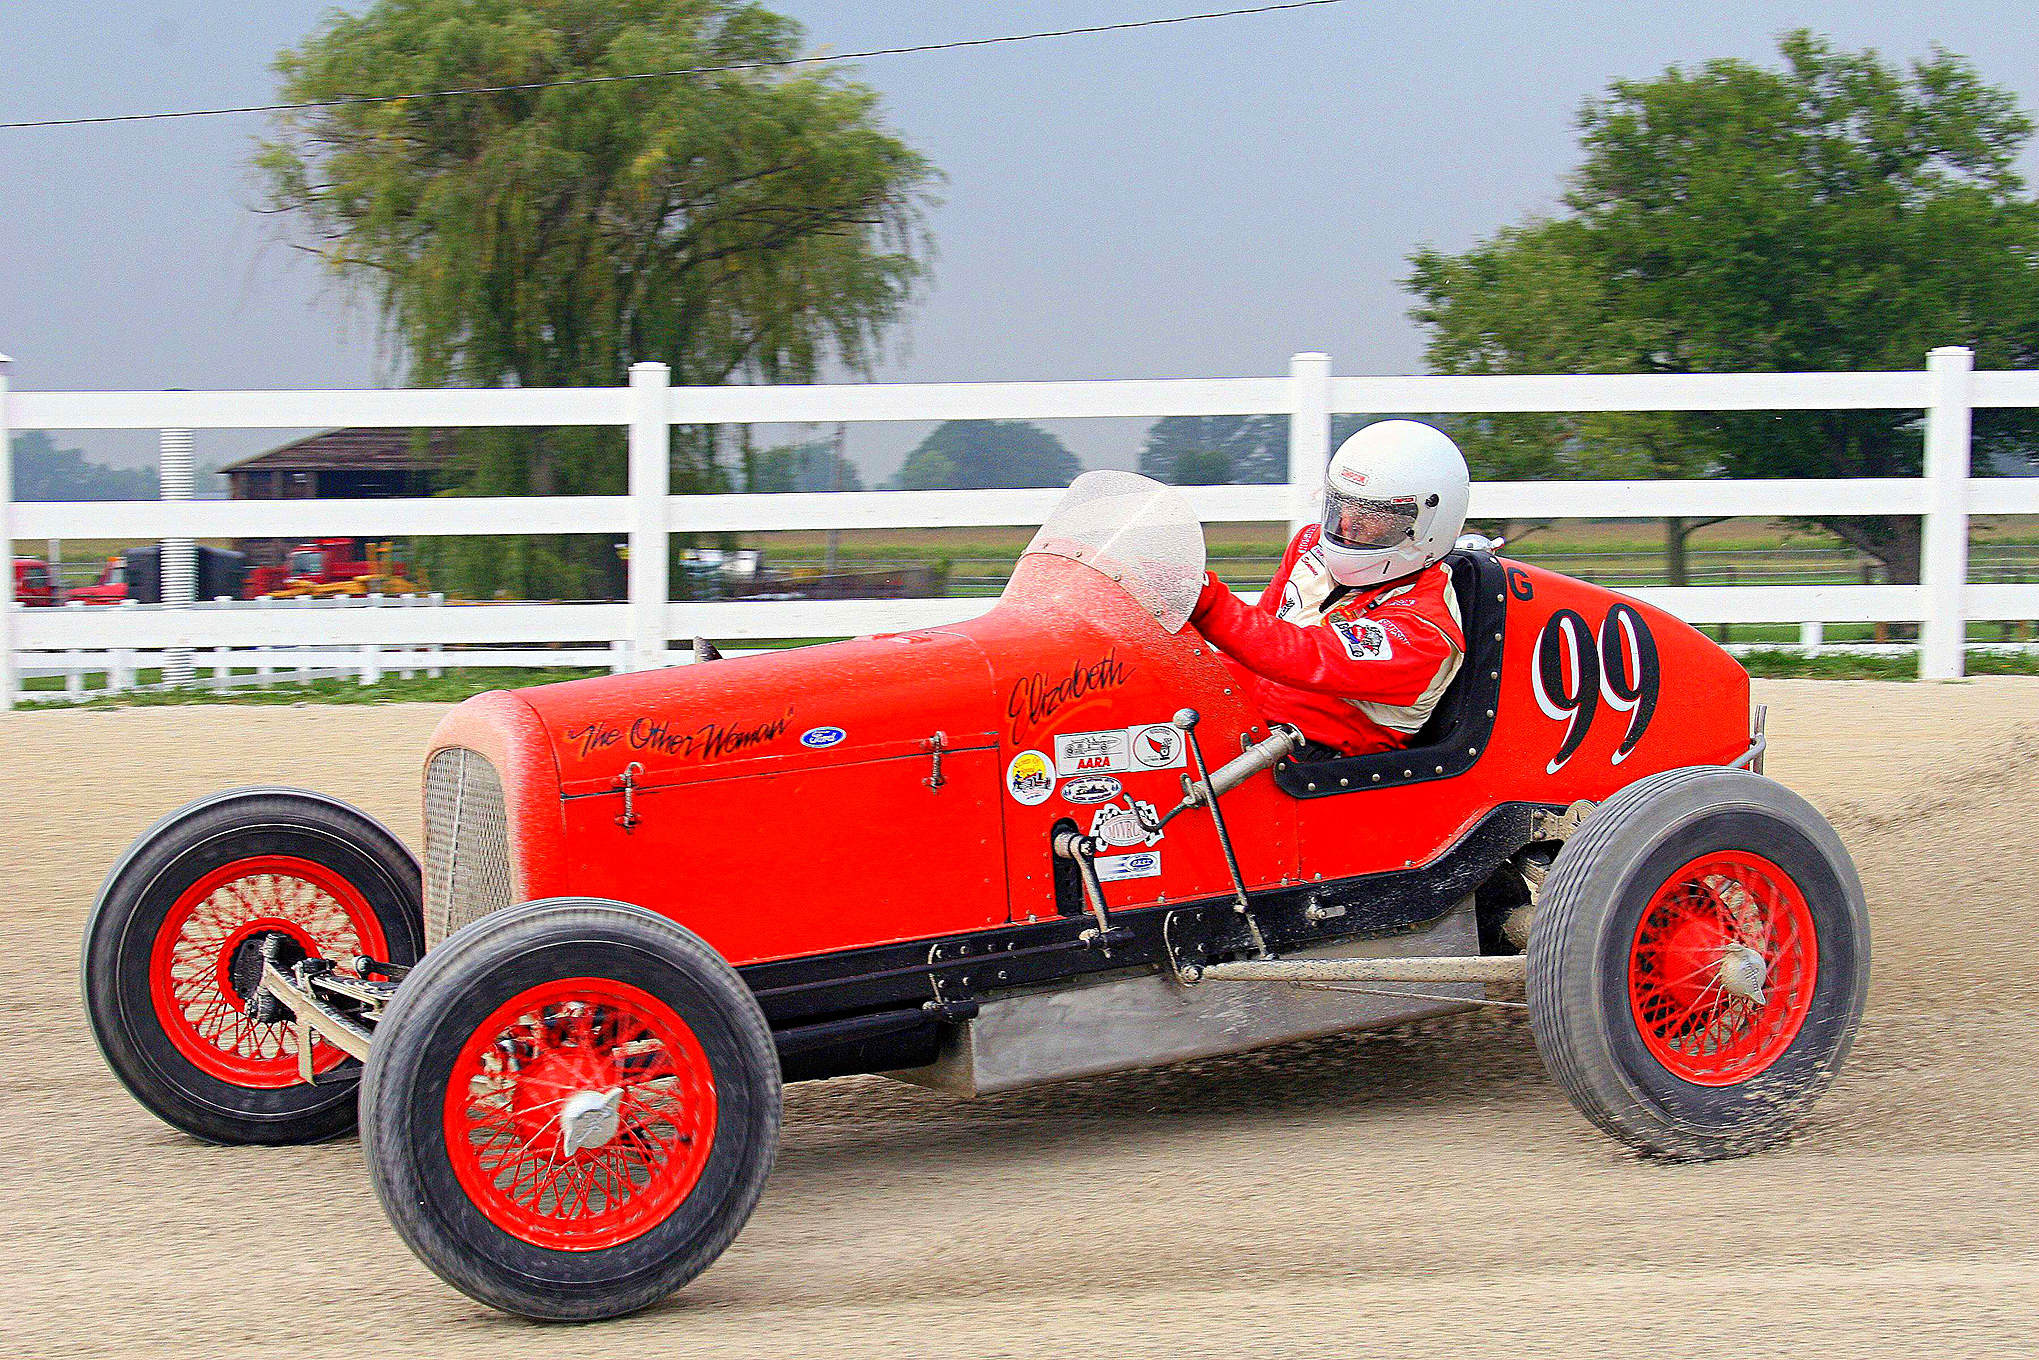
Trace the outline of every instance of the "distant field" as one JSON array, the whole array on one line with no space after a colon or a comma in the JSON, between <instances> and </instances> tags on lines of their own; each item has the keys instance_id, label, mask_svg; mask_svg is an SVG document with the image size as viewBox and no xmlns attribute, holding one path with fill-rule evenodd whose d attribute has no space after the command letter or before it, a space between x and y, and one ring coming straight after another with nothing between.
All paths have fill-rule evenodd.
<instances>
[{"instance_id":1,"label":"distant field","mask_svg":"<svg viewBox=\"0 0 2039 1360\"><path fill-rule=\"evenodd\" d=\"M1688 538L1687 581L1693 585L1871 584L1885 578L1872 561L1823 530L1779 519L1740 518L1701 528ZM1034 530L1028 527L847 531L838 534L833 559L845 569L933 565L953 597L984 597L998 594ZM1610 587L1628 589L1664 585L1667 579L1663 532L1657 521L1611 520L1512 525L1506 555ZM1973 521L1970 579L1979 582L2039 582L2039 518L1993 517ZM1219 524L1210 529L1209 554L1213 568L1236 589L1256 589L1272 575L1287 537L1281 524ZM760 548L769 568L797 573L822 570L829 556L828 534L821 531L702 536L698 546ZM92 579L103 559L129 545L121 541L66 541L62 546L67 584ZM1723 641L1795 643L1799 632L1791 625L1742 625L1708 630ZM1829 626L1825 637L1831 642L1908 640L1908 630L1861 624ZM2030 624L1973 624L1969 638L1979 642L2022 641L2034 636ZM45 544L21 540L17 553L44 556ZM1503 525L1475 526L1499 534Z\"/></svg>"},{"instance_id":2,"label":"distant field","mask_svg":"<svg viewBox=\"0 0 2039 1360\"><path fill-rule=\"evenodd\" d=\"M1033 535L1033 527L843 530L837 536L837 555L840 560L932 561L947 558L1014 559ZM1657 520L1592 520L1513 526L1511 555L1533 560L1566 553L1662 559L1665 538ZM1817 528L1776 519L1736 518L1697 530L1687 540L1691 554L1825 550L1851 552L1838 538ZM1277 556L1288 538L1285 525L1225 523L1207 532L1211 557ZM702 546L756 547L785 559L819 558L828 550L826 530L701 536ZM1973 519L1970 541L1980 547L2030 547L2039 558L2039 517L2005 516ZM136 543L131 540L65 540L61 546L65 564L94 564ZM17 555L45 557L45 541L21 539L14 545ZM1500 524L1476 522L1473 527L1492 534L1502 531ZM208 539L200 542L225 548L230 540Z\"/></svg>"}]
</instances>

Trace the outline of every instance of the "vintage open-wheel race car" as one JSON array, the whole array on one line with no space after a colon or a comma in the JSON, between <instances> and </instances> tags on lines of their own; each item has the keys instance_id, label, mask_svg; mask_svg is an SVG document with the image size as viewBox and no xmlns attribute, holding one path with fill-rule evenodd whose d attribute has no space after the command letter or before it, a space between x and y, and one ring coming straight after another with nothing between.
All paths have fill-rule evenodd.
<instances>
[{"instance_id":1,"label":"vintage open-wheel race car","mask_svg":"<svg viewBox=\"0 0 2039 1360\"><path fill-rule=\"evenodd\" d=\"M472 698L443 719L424 762L424 864L370 817L313 792L240 788L183 807L147 832L109 873L85 933L84 1000L109 1065L142 1103L172 1125L215 1143L304 1143L359 1127L371 1180L399 1233L440 1277L480 1301L530 1317L587 1319L630 1312L682 1286L724 1251L753 1210L775 1157L783 1082L868 1072L970 1094L1218 1054L1460 1010L1518 983L1545 1063L1580 1110L1617 1139L1672 1159L1723 1157L1773 1144L1799 1121L1845 1059L1866 994L1870 930L1850 856L1817 811L1760 773L1765 737L1741 666L1692 627L1623 595L1476 550L1451 558L1469 651L1460 675L1409 750L1316 760L1249 706L1234 671L1186 623L1206 566L1201 526L1179 493L1125 472L1083 476L1022 557L997 608L970 623Z\"/></svg>"}]
</instances>

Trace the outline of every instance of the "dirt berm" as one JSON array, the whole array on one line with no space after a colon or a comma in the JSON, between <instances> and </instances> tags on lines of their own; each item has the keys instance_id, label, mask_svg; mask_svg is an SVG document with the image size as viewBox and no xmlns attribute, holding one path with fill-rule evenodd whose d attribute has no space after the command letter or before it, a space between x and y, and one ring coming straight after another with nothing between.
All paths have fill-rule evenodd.
<instances>
[{"instance_id":1,"label":"dirt berm","mask_svg":"<svg viewBox=\"0 0 2039 1360\"><path fill-rule=\"evenodd\" d=\"M79 1009L79 930L102 873L160 812L222 785L275 782L315 787L356 802L417 842L418 753L440 710L432 707L169 708L0 716L0 997L7 1023L0 1077L0 1351L11 1355L366 1356L1184 1356L1525 1355L1909 1356L2039 1353L2039 947L2039 679L1949 685L1787 682L1759 686L1772 711L1772 772L1828 811L1858 859L1876 923L1874 985L1852 1066L1793 1145L1737 1162L1673 1167L1631 1158L1575 1114L1540 1068L1526 1025L1511 1016L1477 1016L970 1103L869 1078L791 1087L781 1162L757 1216L720 1264L661 1308L592 1330L535 1327L476 1306L433 1279L384 1224L352 1141L291 1150L206 1148L162 1126L136 1106L102 1066Z\"/></svg>"}]
</instances>

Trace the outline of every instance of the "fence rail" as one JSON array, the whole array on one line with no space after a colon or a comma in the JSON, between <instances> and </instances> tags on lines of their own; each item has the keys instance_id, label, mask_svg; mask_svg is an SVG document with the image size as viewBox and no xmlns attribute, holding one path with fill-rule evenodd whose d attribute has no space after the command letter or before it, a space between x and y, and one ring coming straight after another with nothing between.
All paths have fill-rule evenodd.
<instances>
[{"instance_id":1,"label":"fence rail","mask_svg":"<svg viewBox=\"0 0 2039 1360\"><path fill-rule=\"evenodd\" d=\"M1925 474L1919 478L1478 483L1470 512L1481 519L1862 515L1920 516L1925 523L1920 585L1667 586L1630 592L1697 624L1798 623L1816 646L1825 623L1920 623L1920 674L1931 679L1961 675L1969 619L2039 619L2039 586L1968 583L1968 525L1971 514L2039 514L2039 479L1971 478L1970 420L1975 407L2039 406L2039 372L1973 372L1970 350L1939 348L1919 370L1872 373L1415 377L1332 377L1328 355L1297 354L1286 378L673 388L663 364L635 365L627 388L593 389L13 393L0 358L0 448L14 429L203 429L337 427L612 426L629 430L629 494L619 496L366 500L13 503L9 459L0 458L0 558L11 558L14 540L614 533L629 540L627 604L499 604L408 609L23 609L14 605L12 560L0 560L0 706L13 704L23 672L76 674L88 653L194 652L229 650L228 670L263 648L366 648L359 674L379 673L382 650L480 646L521 663L558 643L636 670L669 663L672 638L794 639L926 626L977 616L994 604L986 598L686 603L667 598L671 534L1038 525L1060 496L1056 489L672 496L668 479L673 425L1284 414L1289 420L1288 483L1184 489L1206 522L1301 522L1324 476L1333 412L1385 413L1884 409L1921 411L1925 425Z\"/></svg>"}]
</instances>

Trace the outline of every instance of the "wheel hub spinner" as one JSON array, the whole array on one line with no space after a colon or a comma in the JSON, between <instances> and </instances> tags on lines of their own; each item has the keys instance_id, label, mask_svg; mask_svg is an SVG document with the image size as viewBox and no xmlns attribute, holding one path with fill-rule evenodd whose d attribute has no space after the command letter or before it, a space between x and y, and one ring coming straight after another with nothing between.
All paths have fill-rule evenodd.
<instances>
[{"instance_id":1,"label":"wheel hub spinner","mask_svg":"<svg viewBox=\"0 0 2039 1360\"><path fill-rule=\"evenodd\" d=\"M614 1139L619 1129L622 1088L603 1091L582 1091L568 1098L561 1111L561 1128L563 1151L568 1157L583 1150L603 1147Z\"/></svg>"},{"instance_id":2,"label":"wheel hub spinner","mask_svg":"<svg viewBox=\"0 0 2039 1360\"><path fill-rule=\"evenodd\" d=\"M1758 1007L1765 1005L1765 988L1768 970L1762 954L1745 944L1731 943L1725 947L1719 970L1719 979L1722 989L1730 995L1747 999Z\"/></svg>"}]
</instances>

